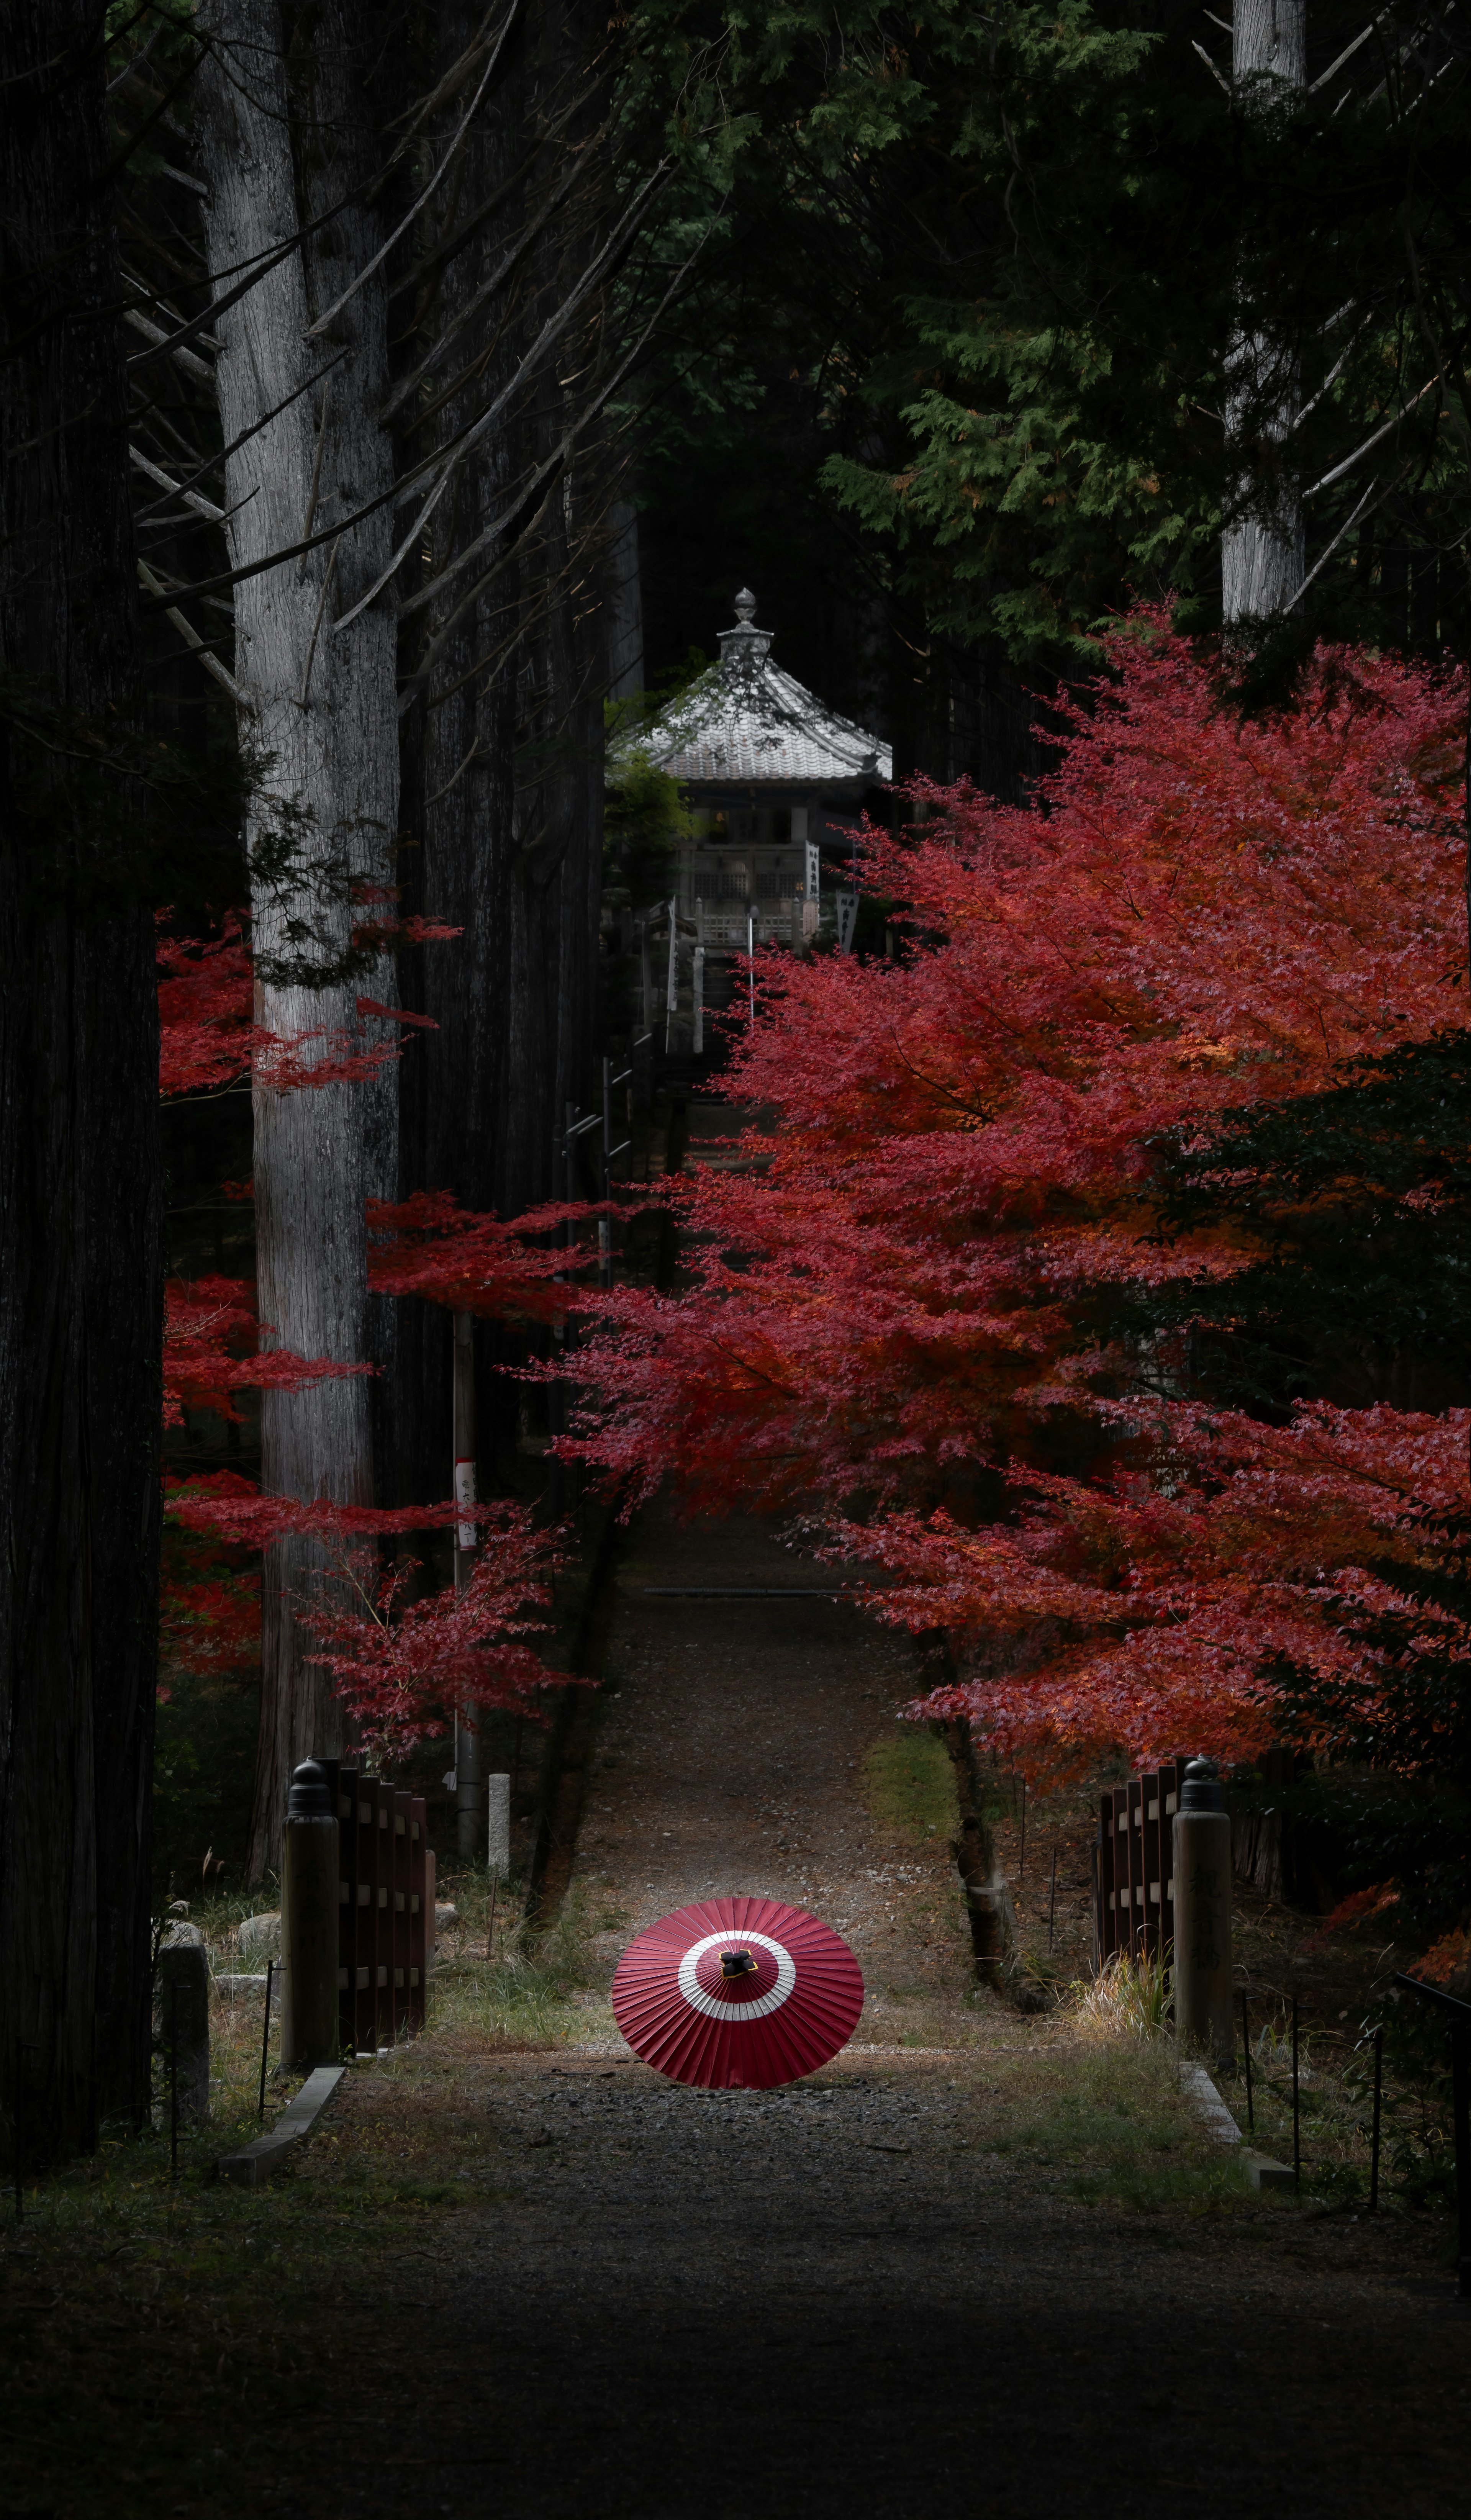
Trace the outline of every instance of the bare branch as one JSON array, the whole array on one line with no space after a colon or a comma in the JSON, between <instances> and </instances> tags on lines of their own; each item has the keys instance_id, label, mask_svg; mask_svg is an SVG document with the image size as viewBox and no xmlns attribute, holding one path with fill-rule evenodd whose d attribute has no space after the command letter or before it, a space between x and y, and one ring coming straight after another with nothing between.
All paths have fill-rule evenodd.
<instances>
[{"instance_id":1,"label":"bare branch","mask_svg":"<svg viewBox=\"0 0 1471 2520\"><path fill-rule=\"evenodd\" d=\"M212 388L214 384L213 369L195 353L183 347L174 347L170 354L185 371ZM138 308L130 307L123 310L123 320L159 348L167 346L168 338L159 327L152 323Z\"/></svg>"},{"instance_id":2,"label":"bare branch","mask_svg":"<svg viewBox=\"0 0 1471 2520\"><path fill-rule=\"evenodd\" d=\"M542 464L513 507L468 544L426 589L408 599L401 608L400 619L443 592L450 579L458 576L470 560L521 519L521 530L512 551L500 553L493 563L459 599L446 618L438 625L413 677L402 687L399 715L404 714L427 684L439 654L457 623L504 568L545 507L545 500L583 431L600 414L635 365L706 241L708 229L677 274L638 338L606 380L602 387L567 428L553 455ZM536 501L535 516L526 514Z\"/></svg>"},{"instance_id":3,"label":"bare branch","mask_svg":"<svg viewBox=\"0 0 1471 2520\"><path fill-rule=\"evenodd\" d=\"M465 456L481 440L563 332L589 292L625 254L648 201L668 182L667 161L661 161L644 185L606 244L546 324L509 381L484 411L458 435L443 454L438 480L422 505L411 527L364 596L333 625L334 635L356 619L387 585L419 539ZM435 457L425 457L400 487L400 497L411 494L416 478L431 469Z\"/></svg>"},{"instance_id":4,"label":"bare branch","mask_svg":"<svg viewBox=\"0 0 1471 2520\"><path fill-rule=\"evenodd\" d=\"M557 185L547 194L535 218L504 254L494 273L479 286L433 344L417 368L397 384L384 403L381 417L385 424L391 422L465 325L495 295L568 192L582 169L574 158ZM422 428L455 388L450 385L427 411L416 415L414 426Z\"/></svg>"},{"instance_id":5,"label":"bare branch","mask_svg":"<svg viewBox=\"0 0 1471 2520\"><path fill-rule=\"evenodd\" d=\"M1324 474L1303 495L1305 500L1336 482L1355 468L1367 453L1403 422L1441 382L1441 372L1437 373L1404 409L1397 412L1365 440L1348 457Z\"/></svg>"},{"instance_id":6,"label":"bare branch","mask_svg":"<svg viewBox=\"0 0 1471 2520\"><path fill-rule=\"evenodd\" d=\"M428 275L452 260L503 203L526 181L539 157L559 138L567 123L573 118L582 101L576 94L540 132L517 164L463 220L423 253L421 259L392 284L389 297L396 298L420 287Z\"/></svg>"},{"instance_id":7,"label":"bare branch","mask_svg":"<svg viewBox=\"0 0 1471 2520\"><path fill-rule=\"evenodd\" d=\"M1192 38L1192 47L1228 98L1231 93L1230 83L1225 76L1198 40Z\"/></svg>"},{"instance_id":8,"label":"bare branch","mask_svg":"<svg viewBox=\"0 0 1471 2520\"><path fill-rule=\"evenodd\" d=\"M183 637L201 664L226 691L241 710L253 715L252 705L245 693L178 608L167 602L165 589L144 561L140 558L137 562L138 576L148 592L164 603L165 616Z\"/></svg>"},{"instance_id":9,"label":"bare branch","mask_svg":"<svg viewBox=\"0 0 1471 2520\"><path fill-rule=\"evenodd\" d=\"M320 337L379 267L438 188L459 152L493 74L517 13L519 0L511 1L476 91L441 161L426 186L394 230L332 306L307 330L307 340Z\"/></svg>"},{"instance_id":10,"label":"bare branch","mask_svg":"<svg viewBox=\"0 0 1471 2520\"><path fill-rule=\"evenodd\" d=\"M345 527L330 525L305 543L284 548L241 568L225 571L179 590L188 596L207 596L273 567L304 551L326 542ZM334 371L349 353L341 348L331 360L240 433L201 467L194 479L222 465L226 458L261 432L279 414ZM391 492L363 508L348 523L355 522L385 503Z\"/></svg>"},{"instance_id":11,"label":"bare branch","mask_svg":"<svg viewBox=\"0 0 1471 2520\"><path fill-rule=\"evenodd\" d=\"M1377 485L1377 476L1374 476L1348 518L1305 576L1297 591L1285 608L1290 611L1301 600L1365 509ZM1381 499L1388 495L1387 490L1381 494Z\"/></svg>"},{"instance_id":12,"label":"bare branch","mask_svg":"<svg viewBox=\"0 0 1471 2520\"><path fill-rule=\"evenodd\" d=\"M1309 85L1306 92L1310 97L1326 85L1370 37L1391 12L1387 7L1370 21L1326 69Z\"/></svg>"},{"instance_id":13,"label":"bare branch","mask_svg":"<svg viewBox=\"0 0 1471 2520\"><path fill-rule=\"evenodd\" d=\"M207 520L218 523L223 521L225 512L213 503L180 486L160 468L155 464L136 446L130 445L129 456L134 467L170 492L182 499L186 506Z\"/></svg>"}]
</instances>

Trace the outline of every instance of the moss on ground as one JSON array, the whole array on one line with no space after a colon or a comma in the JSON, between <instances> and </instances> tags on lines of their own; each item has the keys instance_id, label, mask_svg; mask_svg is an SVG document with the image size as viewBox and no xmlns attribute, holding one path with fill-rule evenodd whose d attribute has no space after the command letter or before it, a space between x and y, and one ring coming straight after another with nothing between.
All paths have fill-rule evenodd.
<instances>
[{"instance_id":1,"label":"moss on ground","mask_svg":"<svg viewBox=\"0 0 1471 2520\"><path fill-rule=\"evenodd\" d=\"M862 1791L870 1815L880 1827L912 1844L923 1845L936 1838L950 1840L958 1828L958 1812L952 1763L943 1743L929 1732L907 1726L881 1737L869 1751L863 1765Z\"/></svg>"}]
</instances>

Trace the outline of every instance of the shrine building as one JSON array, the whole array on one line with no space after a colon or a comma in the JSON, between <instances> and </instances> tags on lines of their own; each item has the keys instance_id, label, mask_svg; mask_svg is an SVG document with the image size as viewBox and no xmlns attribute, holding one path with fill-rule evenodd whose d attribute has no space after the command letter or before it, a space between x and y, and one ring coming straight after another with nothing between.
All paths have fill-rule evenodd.
<instances>
[{"instance_id":1,"label":"shrine building","mask_svg":"<svg viewBox=\"0 0 1471 2520\"><path fill-rule=\"evenodd\" d=\"M891 776L892 750L879 739L835 714L771 659L773 634L754 625L756 598L744 589L735 598L736 625L720 634L720 661L664 711L639 740L653 761L678 781L694 820L694 836L678 850L679 918L714 955L744 951L749 941L802 948L832 923L833 904L849 864L848 829L869 805L886 822L887 803L878 792Z\"/></svg>"}]
</instances>

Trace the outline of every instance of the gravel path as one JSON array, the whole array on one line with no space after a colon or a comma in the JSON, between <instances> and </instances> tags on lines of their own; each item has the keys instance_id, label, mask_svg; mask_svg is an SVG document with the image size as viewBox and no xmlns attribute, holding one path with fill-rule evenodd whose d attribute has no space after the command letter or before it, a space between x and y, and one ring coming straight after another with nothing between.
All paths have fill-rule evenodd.
<instances>
[{"instance_id":1,"label":"gravel path","mask_svg":"<svg viewBox=\"0 0 1471 2520\"><path fill-rule=\"evenodd\" d=\"M833 1604L659 1598L650 1586L811 1581L753 1525L686 1535L654 1521L623 1561L609 1658L615 1677L590 1787L574 1885L600 1953L585 2039L563 2054L468 2057L451 2082L472 2204L415 2278L434 2377L409 2424L366 2405L338 2484L343 2510L643 2520L922 2520L942 2509L1127 2516L1184 2508L1206 2520L1288 2514L1299 2520L1465 2519L1467 2323L1449 2299L1442 2227L1302 2214L1277 2200L1218 2215L1079 2202L1054 2155L1045 2167L1008 2142L1017 2110L1048 2074L1065 2086L1074 2051L1057 2018L1029 2021L971 1988L958 1900L943 1848L898 1857L868 1815L856 1784L863 1753L914 1684L909 1654ZM772 2094L689 2092L633 2062L614 2032L603 1990L628 1933L686 1899L757 1889L814 1907L853 1941L870 1989L854 2044L817 2078ZM322 2507L286 2494L265 2500L280 2513Z\"/></svg>"},{"instance_id":2,"label":"gravel path","mask_svg":"<svg viewBox=\"0 0 1471 2520\"><path fill-rule=\"evenodd\" d=\"M598 2513L637 2520L916 2519L952 2505L1027 2514L1141 2514L1174 2504L1210 2520L1253 2514L1463 2520L1468 2326L1453 2309L1433 2249L1402 2228L1248 2210L1227 2220L1086 2209L1061 2200L988 2150L980 2058L852 2057L813 2082L774 2095L694 2093L602 2058L500 2060L475 2079L473 2099L496 2203L461 2221L417 2305L435 2378L408 2422L370 2397L351 2426L356 2452L339 2474L344 2509L374 2513L495 2511L526 2520ZM322 2507L285 2495L265 2507L294 2514ZM391 2439L396 2467L375 2455Z\"/></svg>"}]
</instances>

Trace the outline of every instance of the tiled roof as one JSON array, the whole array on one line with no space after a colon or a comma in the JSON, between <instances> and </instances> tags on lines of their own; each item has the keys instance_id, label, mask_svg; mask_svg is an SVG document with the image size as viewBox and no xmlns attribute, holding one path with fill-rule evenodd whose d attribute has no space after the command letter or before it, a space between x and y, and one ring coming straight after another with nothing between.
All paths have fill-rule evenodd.
<instances>
[{"instance_id":1,"label":"tiled roof","mask_svg":"<svg viewBox=\"0 0 1471 2520\"><path fill-rule=\"evenodd\" d=\"M886 742L837 715L770 659L771 634L753 627L754 600L745 590L736 598L737 627L721 635L721 660L663 713L639 740L658 765L684 784L858 785L892 777L892 753Z\"/></svg>"}]
</instances>

